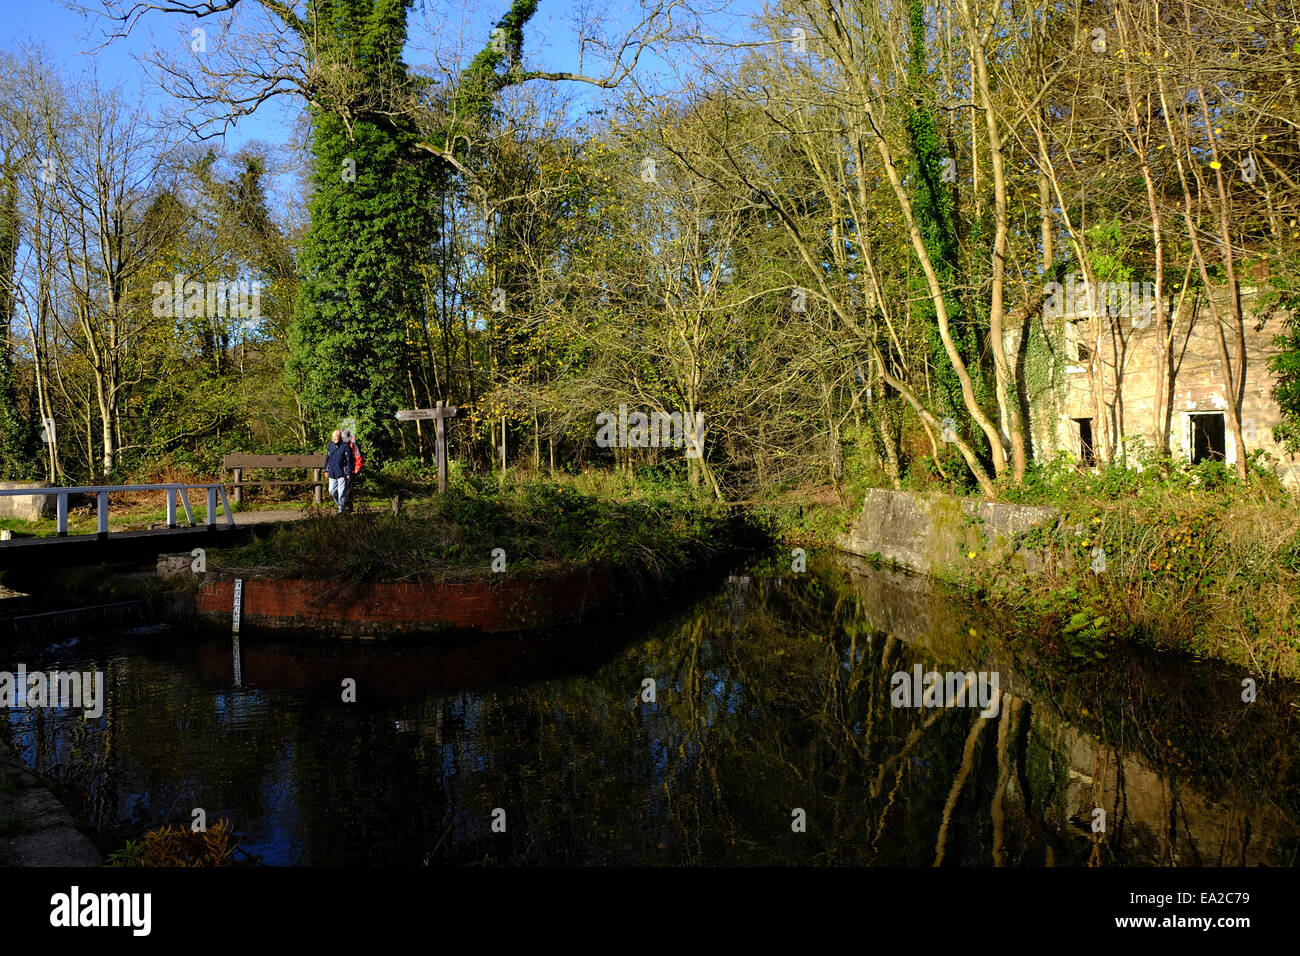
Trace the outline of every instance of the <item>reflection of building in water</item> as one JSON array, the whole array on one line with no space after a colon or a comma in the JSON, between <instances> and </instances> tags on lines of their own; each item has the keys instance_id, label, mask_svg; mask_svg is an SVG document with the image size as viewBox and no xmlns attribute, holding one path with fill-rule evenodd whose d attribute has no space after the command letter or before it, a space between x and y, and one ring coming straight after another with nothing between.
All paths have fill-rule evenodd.
<instances>
[{"instance_id":1,"label":"reflection of building in water","mask_svg":"<svg viewBox=\"0 0 1300 956\"><path fill-rule=\"evenodd\" d=\"M1192 687L1203 694L1207 684L1183 674L1176 659L1163 657L1147 672L1125 671L1139 662L1115 663L1114 672L1098 670L1071 690L1072 677L1064 675L1045 691L1041 673L1054 670L1022 647L1012 656L981 628L955 618L953 599L925 578L878 570L849 557L860 619L900 648L900 656L874 677L887 694L890 672L915 656L959 669L999 671L1005 692L1000 718L986 721L965 708L916 716L917 748L929 759L954 758L952 739L966 737L959 768L926 779L926 786L949 793L937 839L941 857L945 840L956 843L960 838L947 832L959 800L983 803L993 827L991 846L965 835L965 851L1001 863L1040 865L1050 862L1143 862L1158 865L1274 865L1285 861L1300 836L1300 826L1278 794L1287 789L1286 766L1256 774L1230 772L1258 759L1243 741L1233 741L1233 758L1213 766L1184 756L1198 738L1230 718L1232 695L1218 701L1190 693ZM1261 718L1250 745L1268 747L1270 723L1279 742L1287 740L1285 718ZM1151 709L1150 700L1182 700L1180 707ZM1097 810L1104 811L1104 831L1094 832ZM1112 736L1109 740L1081 729L1079 723ZM960 856L956 845L946 849L948 861Z\"/></svg>"},{"instance_id":2,"label":"reflection of building in water","mask_svg":"<svg viewBox=\"0 0 1300 956\"><path fill-rule=\"evenodd\" d=\"M444 701L442 697L437 697L424 709L433 711L431 715L427 714L415 717L406 717L395 720L395 730L400 733L410 733L431 739L435 746L441 747L444 739Z\"/></svg>"},{"instance_id":3,"label":"reflection of building in water","mask_svg":"<svg viewBox=\"0 0 1300 956\"><path fill-rule=\"evenodd\" d=\"M749 575L732 575L727 578L728 591L730 595L733 618L744 611L746 607L745 598L751 583Z\"/></svg>"},{"instance_id":4,"label":"reflection of building in water","mask_svg":"<svg viewBox=\"0 0 1300 956\"><path fill-rule=\"evenodd\" d=\"M1035 714L1033 732L1047 739L1053 752L1064 758L1068 779L1058 806L1061 817L1090 838L1094 809L1099 807L1106 812L1106 841L1161 865L1203 865L1253 866L1277 863L1272 855L1278 848L1278 840L1295 836L1295 827L1274 807L1218 803L1167 774L1162 774L1133 754L1125 754L1049 715Z\"/></svg>"}]
</instances>

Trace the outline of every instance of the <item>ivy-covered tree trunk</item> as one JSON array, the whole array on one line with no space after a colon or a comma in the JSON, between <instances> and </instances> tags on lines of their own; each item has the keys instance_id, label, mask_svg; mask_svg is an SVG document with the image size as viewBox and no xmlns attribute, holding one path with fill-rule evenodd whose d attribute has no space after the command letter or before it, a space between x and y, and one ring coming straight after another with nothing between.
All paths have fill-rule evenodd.
<instances>
[{"instance_id":1,"label":"ivy-covered tree trunk","mask_svg":"<svg viewBox=\"0 0 1300 956\"><path fill-rule=\"evenodd\" d=\"M345 419L352 418L377 458L392 453L398 441L394 413L405 404L407 329L416 321L421 300L418 265L435 230L427 181L428 161L419 155L414 121L389 107L408 70L401 59L410 0L318 0L312 7L321 36L317 66L323 72L351 77L342 87L356 89L357 102L332 102L330 110L312 107L310 224L302 243L300 265L303 275L291 338L290 374L298 388L315 439L322 443Z\"/></svg>"},{"instance_id":2,"label":"ivy-covered tree trunk","mask_svg":"<svg viewBox=\"0 0 1300 956\"><path fill-rule=\"evenodd\" d=\"M314 0L312 7L318 40L318 68L336 88L327 108L312 106L312 196L309 204L310 224L302 245L300 265L303 276L291 339L289 374L298 390L314 438L321 441L350 417L377 461L396 453L401 441L394 414L409 398L410 341L425 320L423 263L428 262L441 227L442 200L451 182L451 167L473 140L473 126L489 119L496 94L516 78L524 26L536 10L536 0L516 0L495 29L490 43L461 74L449 120L431 136L421 135L409 91L420 84L401 60L411 0Z\"/></svg>"},{"instance_id":3,"label":"ivy-covered tree trunk","mask_svg":"<svg viewBox=\"0 0 1300 956\"><path fill-rule=\"evenodd\" d=\"M12 169L6 168L0 172L0 474L7 480L31 478L34 465L34 436L30 420L22 418L18 405L11 334L16 298L14 286L19 238L19 226L17 204L17 183Z\"/></svg>"},{"instance_id":4,"label":"ivy-covered tree trunk","mask_svg":"<svg viewBox=\"0 0 1300 956\"><path fill-rule=\"evenodd\" d=\"M297 376L309 420L322 440L346 418L352 418L377 458L392 453L398 443L394 413L407 402L407 331L420 320L422 282L418 266L435 230L424 170L413 160L414 133L365 120L353 124L350 138L340 117L322 113L314 117L311 224L303 241L300 264L304 274L291 341L291 372Z\"/></svg>"},{"instance_id":5,"label":"ivy-covered tree trunk","mask_svg":"<svg viewBox=\"0 0 1300 956\"><path fill-rule=\"evenodd\" d=\"M975 321L955 291L967 284L961 280L955 198L956 158L934 115L932 84L926 74L926 42L925 5L923 0L909 0L908 84L911 101L905 114L912 159L913 206L917 224L944 291L952 337L971 378L977 398L984 405L990 396L981 362L982 350ZM926 335L934 406L943 416L951 415L959 424L965 420L965 405L960 380L942 341L934 307L922 277L918 276L911 296ZM988 449L978 430L974 435L981 458L988 458Z\"/></svg>"}]
</instances>

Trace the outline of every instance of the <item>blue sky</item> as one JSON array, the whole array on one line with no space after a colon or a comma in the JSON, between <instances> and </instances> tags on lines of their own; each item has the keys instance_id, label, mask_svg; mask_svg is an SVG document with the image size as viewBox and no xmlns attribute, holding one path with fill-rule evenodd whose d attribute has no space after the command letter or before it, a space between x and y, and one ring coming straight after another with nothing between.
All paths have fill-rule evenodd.
<instances>
[{"instance_id":1,"label":"blue sky","mask_svg":"<svg viewBox=\"0 0 1300 956\"><path fill-rule=\"evenodd\" d=\"M0 46L11 51L30 41L47 49L71 76L93 68L106 85L120 85L130 98L138 97L145 108L166 106L168 99L141 60L151 50L187 44L192 27L204 26L211 42L217 42L223 17L194 18L153 13L142 18L130 35L103 45L109 23L68 9L60 0L1 0ZM496 21L509 7L509 0L421 0L409 20L408 64L435 72L467 60L485 44ZM547 70L579 70L578 4L570 0L544 0L526 30L525 62ZM223 137L230 151L253 139L280 146L288 141L301 102L281 96L262 107ZM590 6L600 17L602 27L613 34L639 20L637 4L622 0L596 0ZM705 0L728 10L708 18L710 33L732 32L745 11L758 8L759 0ZM667 64L653 56L643 58L641 75L666 70ZM591 87L565 83L568 90L587 100L600 95ZM585 72L598 72L598 66L589 61ZM86 6L97 6L97 0L80 0Z\"/></svg>"},{"instance_id":2,"label":"blue sky","mask_svg":"<svg viewBox=\"0 0 1300 956\"><path fill-rule=\"evenodd\" d=\"M135 101L154 120L185 105L162 90L154 67L144 59L155 50L178 50L188 57L192 28L203 26L210 50L219 45L230 14L201 18L152 12L139 19L128 36L105 41L119 26L111 21L72 10L60 0L0 0L0 48L12 52L29 43L44 48L69 79L93 71L102 85L120 87L128 101ZM452 74L484 47L494 26L510 6L510 0L417 0L408 20L407 63L419 72L439 77ZM604 76L608 62L580 56L579 8L588 7L599 23L587 26L621 38L644 17L639 0L543 0L525 31L524 63L530 68ZM286 223L297 221L303 213L302 157L287 148L301 122L303 103L295 94L274 97L210 142L231 155L248 142L261 142L273 150L268 185L270 205ZM711 11L702 17L701 29L714 37L746 32L750 13L761 8L763 0L692 0L693 9ZM565 108L575 121L603 103L622 96L624 91L606 92L586 83L554 83L557 94L571 98ZM658 75L671 87L675 71L690 69L682 52L674 50L669 63L654 54L643 55L638 63L637 82L654 87ZM100 0L77 0L81 6L100 8ZM254 12L254 0L244 0ZM674 22L682 26L680 11Z\"/></svg>"}]
</instances>

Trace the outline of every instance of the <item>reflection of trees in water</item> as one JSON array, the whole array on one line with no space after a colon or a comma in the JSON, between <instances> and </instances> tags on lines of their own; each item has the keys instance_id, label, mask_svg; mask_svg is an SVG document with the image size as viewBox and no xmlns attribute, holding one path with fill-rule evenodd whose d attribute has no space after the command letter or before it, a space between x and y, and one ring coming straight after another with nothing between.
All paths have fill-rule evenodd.
<instances>
[{"instance_id":1,"label":"reflection of trees in water","mask_svg":"<svg viewBox=\"0 0 1300 956\"><path fill-rule=\"evenodd\" d=\"M440 713L441 737L389 730L383 720L349 721L300 741L299 769L326 767L327 748L340 771L329 780L300 779L298 787L311 858L340 860L357 853L404 861L521 863L636 862L696 863L865 862L884 852L890 862L929 863L948 789L930 783L957 772L969 723L956 714L923 714L924 731L910 727L918 714L890 708L884 671L901 660L902 647L833 624L835 605L851 611L839 595L806 593L795 587L782 594L750 595L750 612L734 627L727 598L657 632L588 679L557 680L503 693L436 700L434 713L403 713L408 726L425 726ZM370 777L366 798L344 826L336 810L366 783L348 775L364 765ZM790 812L797 806L808 812L809 833L791 833ZM509 828L504 836L490 831L491 809L505 808ZM657 704L637 699L645 675L657 680ZM949 827L961 820L954 797ZM379 732L359 740L361 725ZM865 760L868 749L890 758Z\"/></svg>"},{"instance_id":2,"label":"reflection of trees in water","mask_svg":"<svg viewBox=\"0 0 1300 956\"><path fill-rule=\"evenodd\" d=\"M746 801L780 805L788 822L789 807L802 806L809 812L809 832L802 835L774 829L766 840L769 862L829 863L868 862L914 865L930 864L945 804L953 797L947 816L950 828L960 821L961 789L938 784L971 773L978 751L973 745L963 765L964 744L971 729L970 712L898 710L889 703L889 675L911 665L900 642L861 627L854 600L814 579L784 579L780 585L760 579L749 595L750 612L744 630L716 629L711 634L738 686L745 688L752 706L746 720L715 740L728 776ZM746 794L756 780L747 769L762 768L763 791Z\"/></svg>"},{"instance_id":3,"label":"reflection of trees in water","mask_svg":"<svg viewBox=\"0 0 1300 956\"><path fill-rule=\"evenodd\" d=\"M235 697L196 692L191 671L172 662L116 652L104 658L81 660L56 666L85 671L103 670L105 675L104 717L97 721L84 721L80 711L34 710L23 712L27 722L17 739L33 742L29 758L34 770L55 780L59 794L77 816L100 829L127 836L168 822L189 825L193 808L204 808L210 821L219 813L234 813L242 826L266 815L265 796L275 790L274 780L284 755L282 729L296 719L290 711L278 715L274 721L247 719L237 711L244 692Z\"/></svg>"},{"instance_id":4,"label":"reflection of trees in water","mask_svg":"<svg viewBox=\"0 0 1300 956\"><path fill-rule=\"evenodd\" d=\"M292 696L198 687L191 668L138 655L115 655L107 663L110 700L103 726L32 711L37 768L82 787L95 820L145 825L188 820L191 807L233 811L240 828L264 841L302 842L304 862L436 864L765 864L994 865L1287 862L1296 849L1296 799L1292 699L1275 691L1242 709L1235 684L1205 665L1181 667L1125 657L1080 670L1030 648L967 640L964 623L947 643L941 618L922 644L872 630L871 604L879 595L836 571L776 579L753 573L748 587L730 586L645 635L587 675L555 677L484 693L415 693L384 701L366 690L390 659L395 674L438 664L420 656L381 655L354 704L343 704L332 678ZM998 670L1021 694L1004 694L998 718L984 719L972 708L929 710L892 707L890 677L920 662L926 670ZM1089 829L1094 806L1108 813L1104 839ZM645 677L656 680L657 703L639 700ZM492 810L506 810L507 833L491 832ZM807 833L790 831L795 807L807 812Z\"/></svg>"},{"instance_id":5,"label":"reflection of trees in water","mask_svg":"<svg viewBox=\"0 0 1300 956\"><path fill-rule=\"evenodd\" d=\"M875 863L899 865L1093 863L1192 861L1193 845L1259 811L1188 804L1182 783L1169 783L1117 748L1077 732L1046 708L1007 694L998 718L985 720L974 709L914 710L891 707L889 677L919 660L908 644L864 628L853 594L824 579L786 579L779 585L756 576L748 589L728 589L695 613L664 627L589 678L562 680L480 698L476 721L446 734L454 771L431 774L457 811L429 830L441 840L435 860L460 862ZM1145 795L1161 785L1171 794L1169 834L1151 834L1148 814L1137 821L1128 803L1135 766ZM1071 763L1082 747L1101 771L1086 787ZM506 838L489 833L493 806L507 808L510 831ZM1108 810L1108 833L1095 840L1090 829L1092 806ZM641 704L636 696L645 675L658 681L657 705ZM808 812L808 833L791 833L789 812L798 806ZM483 766L465 766L468 753L487 758ZM1051 689L1059 692L1069 679L1056 674Z\"/></svg>"}]
</instances>

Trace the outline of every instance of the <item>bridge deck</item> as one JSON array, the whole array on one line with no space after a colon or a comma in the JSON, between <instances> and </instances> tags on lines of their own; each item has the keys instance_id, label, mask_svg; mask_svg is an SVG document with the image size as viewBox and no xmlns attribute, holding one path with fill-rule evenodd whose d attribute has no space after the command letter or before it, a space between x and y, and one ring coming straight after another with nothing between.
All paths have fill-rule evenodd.
<instances>
[{"instance_id":1,"label":"bridge deck","mask_svg":"<svg viewBox=\"0 0 1300 956\"><path fill-rule=\"evenodd\" d=\"M187 551L197 547L209 548L232 547L249 541L254 528L305 518L309 512L278 510L235 513L235 528L219 523L214 531L205 526L115 531L102 538L96 534L16 538L0 542L0 567L5 583L19 590L28 590L44 576L69 567L105 564L153 563L159 553Z\"/></svg>"}]
</instances>

